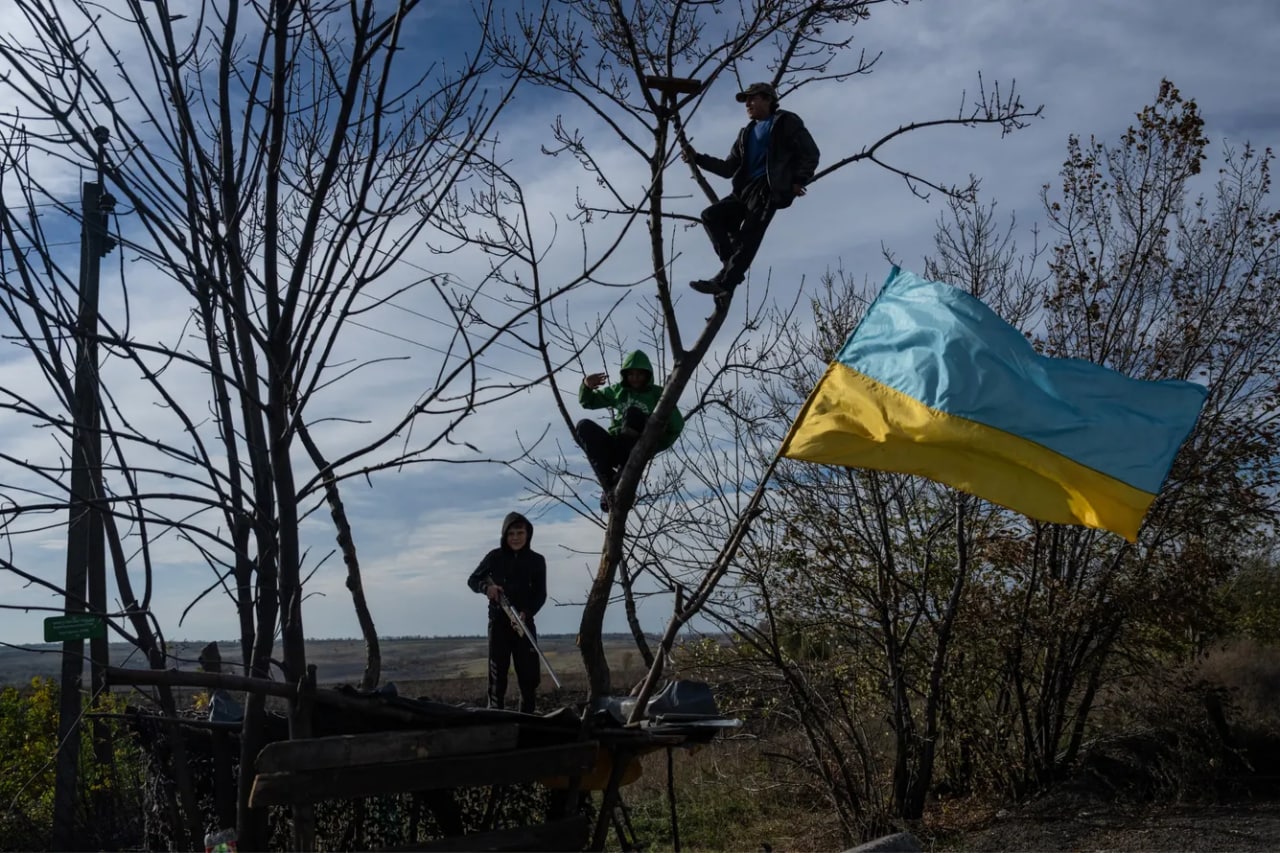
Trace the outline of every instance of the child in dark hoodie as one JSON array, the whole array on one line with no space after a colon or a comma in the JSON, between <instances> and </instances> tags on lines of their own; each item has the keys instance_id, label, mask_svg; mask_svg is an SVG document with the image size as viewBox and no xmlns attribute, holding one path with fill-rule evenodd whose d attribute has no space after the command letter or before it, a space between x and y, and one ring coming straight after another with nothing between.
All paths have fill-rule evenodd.
<instances>
[{"instance_id":1,"label":"child in dark hoodie","mask_svg":"<svg viewBox=\"0 0 1280 853\"><path fill-rule=\"evenodd\" d=\"M534 618L547 598L545 558L530 548L533 530L532 524L521 513L511 512L504 518L500 546L488 552L468 580L468 586L475 592L485 594L489 600L488 640L489 644L488 707L500 709L504 707L509 668L513 663L521 696L520 712L533 713L541 673L540 660L529 640L520 636L498 603L499 597L503 592L536 642Z\"/></svg>"},{"instance_id":2,"label":"child in dark hoodie","mask_svg":"<svg viewBox=\"0 0 1280 853\"><path fill-rule=\"evenodd\" d=\"M613 410L612 421L607 430L591 420L580 420L576 427L579 441L604 491L601 500L601 511L609 512L609 500L620 472L644 428L649 416L656 407L664 387L654 382L651 364L646 354L638 350L629 354L622 364L620 382L602 388L608 377L604 372L587 375L579 389L579 402L586 409L609 408ZM678 410L672 410L657 450L665 450L674 444L684 425L683 417Z\"/></svg>"}]
</instances>

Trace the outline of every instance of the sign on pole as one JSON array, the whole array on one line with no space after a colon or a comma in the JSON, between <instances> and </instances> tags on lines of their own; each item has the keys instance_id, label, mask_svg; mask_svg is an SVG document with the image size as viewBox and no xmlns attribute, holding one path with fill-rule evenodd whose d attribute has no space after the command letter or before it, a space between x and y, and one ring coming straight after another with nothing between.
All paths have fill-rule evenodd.
<instances>
[{"instance_id":1,"label":"sign on pole","mask_svg":"<svg viewBox=\"0 0 1280 853\"><path fill-rule=\"evenodd\" d=\"M58 642L81 639L102 638L106 637L105 622L101 617L87 614L48 617L44 619L44 642Z\"/></svg>"}]
</instances>

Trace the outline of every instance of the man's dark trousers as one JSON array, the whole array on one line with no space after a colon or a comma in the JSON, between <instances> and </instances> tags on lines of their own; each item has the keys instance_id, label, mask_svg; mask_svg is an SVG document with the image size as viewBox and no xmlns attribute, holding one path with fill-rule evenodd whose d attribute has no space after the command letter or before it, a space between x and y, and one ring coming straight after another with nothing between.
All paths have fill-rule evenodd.
<instances>
[{"instance_id":1,"label":"man's dark trousers","mask_svg":"<svg viewBox=\"0 0 1280 853\"><path fill-rule=\"evenodd\" d=\"M536 693L540 680L540 659L530 642L518 634L505 614L501 612L490 616L488 629L489 649L488 708L503 709L508 682L508 669L513 663L521 696L520 711L526 713L534 713ZM526 626L536 639L536 630L530 622Z\"/></svg>"},{"instance_id":2,"label":"man's dark trousers","mask_svg":"<svg viewBox=\"0 0 1280 853\"><path fill-rule=\"evenodd\" d=\"M624 466L645 425L647 417L643 412L633 407L628 409L624 415L624 425L630 435L615 435L594 421L587 419L579 421L577 425L578 438L586 456L602 486L609 492L614 487L618 469Z\"/></svg>"},{"instance_id":3,"label":"man's dark trousers","mask_svg":"<svg viewBox=\"0 0 1280 853\"><path fill-rule=\"evenodd\" d=\"M767 179L761 176L707 208L700 215L713 247L723 264L722 269L714 278L724 287L735 287L743 281L756 254L775 211Z\"/></svg>"}]
</instances>

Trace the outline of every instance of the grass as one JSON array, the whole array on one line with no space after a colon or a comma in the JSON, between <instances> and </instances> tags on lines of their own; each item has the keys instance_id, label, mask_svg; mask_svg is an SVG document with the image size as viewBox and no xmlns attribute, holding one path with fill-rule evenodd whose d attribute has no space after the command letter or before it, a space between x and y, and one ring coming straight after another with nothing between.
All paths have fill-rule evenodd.
<instances>
[{"instance_id":1,"label":"grass","mask_svg":"<svg viewBox=\"0 0 1280 853\"><path fill-rule=\"evenodd\" d=\"M693 754L676 751L674 765L680 847L686 851L839 849L848 846L835 819L822 800L794 793L803 789L784 764L768 756L788 751L774 734L760 739L744 738L719 741ZM1166 678L1152 679L1164 689L1133 698L1145 711L1142 729L1164 726L1181 733L1184 750L1196 751L1187 738L1205 728L1199 694L1191 695L1181 686L1188 675L1227 691L1227 720L1239 741L1234 745L1259 781L1277 780L1272 787L1249 784L1250 796L1265 800L1280 793L1280 713L1280 653L1274 648L1245 641L1212 651L1178 678L1171 669ZM928 845L941 849L965 849L968 838L1002 824L996 813L1018 807L990 795L935 800L928 804L924 821L910 830ZM637 844L649 851L672 850L665 751L646 756L642 778L622 791ZM1010 827L1012 850L1060 817L1051 813L1034 817L1031 827ZM1206 770L1191 760L1165 771L1189 773L1196 777L1179 780L1179 790L1190 791L1207 782ZM1122 733L1135 724L1132 713L1110 720ZM616 832L610 833L609 850L622 850ZM1099 712L1099 724L1113 715ZM1184 731L1187 720L1196 725Z\"/></svg>"},{"instance_id":2,"label":"grass","mask_svg":"<svg viewBox=\"0 0 1280 853\"><path fill-rule=\"evenodd\" d=\"M794 794L784 772L762 755L761 743L753 738L743 737L718 741L694 751L674 750L672 766L676 793L677 827L682 851L753 850L799 850L834 849L841 846L837 823L817 804L802 802ZM674 850L668 794L667 752L661 751L644 756L642 777L622 791L636 842L648 851ZM622 850L616 832L610 835L609 850Z\"/></svg>"},{"instance_id":3,"label":"grass","mask_svg":"<svg viewBox=\"0 0 1280 853\"><path fill-rule=\"evenodd\" d=\"M1230 689L1241 723L1276 726L1280 705L1280 652L1273 646L1264 645L1252 640L1239 640L1228 645L1208 650L1197 669L1201 677L1221 684Z\"/></svg>"}]
</instances>

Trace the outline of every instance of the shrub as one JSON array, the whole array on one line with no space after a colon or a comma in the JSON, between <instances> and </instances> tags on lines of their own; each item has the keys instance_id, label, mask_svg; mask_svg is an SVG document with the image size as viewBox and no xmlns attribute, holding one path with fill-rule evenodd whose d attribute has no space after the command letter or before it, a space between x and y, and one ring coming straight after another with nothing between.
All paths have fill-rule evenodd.
<instances>
[{"instance_id":1,"label":"shrub","mask_svg":"<svg viewBox=\"0 0 1280 853\"><path fill-rule=\"evenodd\" d=\"M53 812L58 733L59 686L53 679L36 677L25 688L7 687L0 691L0 754L5 756L6 772L0 775L0 850L48 849ZM141 838L141 761L136 745L100 718L99 722L112 736L112 760L103 766L94 759L93 726L87 723L80 728L81 739L76 837L80 846L102 849L119 849ZM95 708L103 712L122 711L123 703L108 693Z\"/></svg>"}]
</instances>

